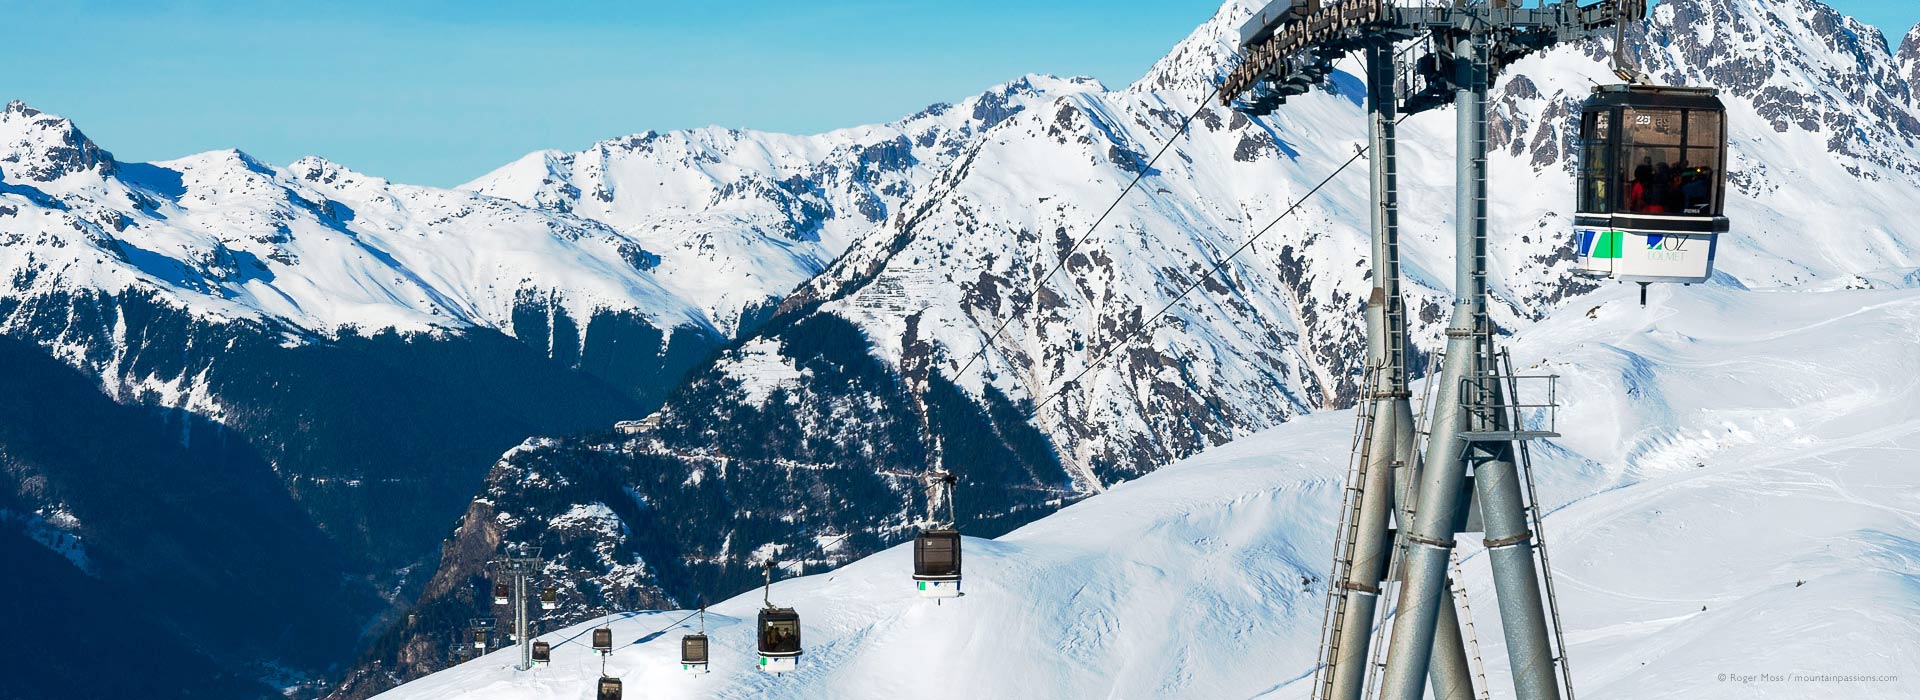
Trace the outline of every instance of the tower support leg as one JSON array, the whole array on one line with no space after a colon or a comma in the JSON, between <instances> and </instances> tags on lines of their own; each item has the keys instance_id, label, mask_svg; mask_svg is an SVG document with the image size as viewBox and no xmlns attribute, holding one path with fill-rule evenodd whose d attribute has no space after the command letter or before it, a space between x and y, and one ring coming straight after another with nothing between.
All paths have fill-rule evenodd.
<instances>
[{"instance_id":1,"label":"tower support leg","mask_svg":"<svg viewBox=\"0 0 1920 700\"><path fill-rule=\"evenodd\" d=\"M1450 595L1439 607L1429 679L1435 700L1474 700L1474 691L1456 603ZM1450 579L1445 584L1450 591L1453 584Z\"/></svg>"},{"instance_id":2,"label":"tower support leg","mask_svg":"<svg viewBox=\"0 0 1920 700\"><path fill-rule=\"evenodd\" d=\"M1548 626L1534 557L1533 536L1522 495L1525 487L1520 480L1511 442L1481 443L1490 449L1487 460L1476 463L1474 478L1482 514L1488 553L1517 700L1559 700L1560 695L1548 633ZM1480 414L1493 419L1476 429L1502 430L1519 428L1507 425L1504 388L1497 377L1487 381L1488 389L1481 393L1500 406Z\"/></svg>"},{"instance_id":3,"label":"tower support leg","mask_svg":"<svg viewBox=\"0 0 1920 700\"><path fill-rule=\"evenodd\" d=\"M1372 379L1361 400L1371 402L1369 432L1358 498L1359 504L1355 525L1342 534L1349 557L1346 575L1338 592L1344 599L1334 638L1335 650L1328 658L1327 700L1359 700L1364 690L1368 655L1381 587L1386 577L1393 542L1389 536L1396 466L1404 459L1402 444L1411 445L1412 422L1404 371L1405 327L1399 309L1397 242L1397 214L1392 47L1383 41L1367 49L1370 140L1372 271L1375 286L1367 310L1368 365Z\"/></svg>"},{"instance_id":4,"label":"tower support leg","mask_svg":"<svg viewBox=\"0 0 1920 700\"><path fill-rule=\"evenodd\" d=\"M1483 265L1485 182L1485 144L1486 64L1483 37L1459 36L1454 46L1457 124L1456 300L1447 336L1447 351L1428 412L1431 422L1425 463L1419 474L1416 507L1411 527L1404 536L1407 544L1399 615L1395 618L1381 690L1382 700L1421 700L1432 662L1442 606L1452 607L1447 572L1460 496L1465 485L1464 439L1460 433L1466 428L1460 388L1479 363L1484 307Z\"/></svg>"}]
</instances>

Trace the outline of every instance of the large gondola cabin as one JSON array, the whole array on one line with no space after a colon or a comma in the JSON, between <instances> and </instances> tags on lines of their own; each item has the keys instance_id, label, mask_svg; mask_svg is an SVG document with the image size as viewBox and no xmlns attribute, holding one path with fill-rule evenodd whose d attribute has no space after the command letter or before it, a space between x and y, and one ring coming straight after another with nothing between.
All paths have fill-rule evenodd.
<instances>
[{"instance_id":1,"label":"large gondola cabin","mask_svg":"<svg viewBox=\"0 0 1920 700\"><path fill-rule=\"evenodd\" d=\"M1620 281L1697 283L1711 278L1719 235L1730 229L1724 212L1726 171L1726 111L1715 89L1642 85L1598 85L1581 110L1580 156L1574 225L1577 275Z\"/></svg>"}]
</instances>

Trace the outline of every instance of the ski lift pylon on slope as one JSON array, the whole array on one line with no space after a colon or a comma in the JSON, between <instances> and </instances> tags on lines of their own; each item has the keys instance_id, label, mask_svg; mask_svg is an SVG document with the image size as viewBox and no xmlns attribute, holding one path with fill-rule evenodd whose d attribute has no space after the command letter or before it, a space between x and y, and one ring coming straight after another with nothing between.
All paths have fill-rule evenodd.
<instances>
[{"instance_id":1,"label":"ski lift pylon on slope","mask_svg":"<svg viewBox=\"0 0 1920 700\"><path fill-rule=\"evenodd\" d=\"M929 473L929 526L921 531L914 542L914 580L919 596L929 598L953 598L961 595L962 551L961 537L954 525L953 490L956 480L953 474L943 471ZM938 506L942 500L947 507L947 518L943 521L937 518Z\"/></svg>"},{"instance_id":2,"label":"ski lift pylon on slope","mask_svg":"<svg viewBox=\"0 0 1920 700\"><path fill-rule=\"evenodd\" d=\"M796 670L802 653L800 617L794 609L774 606L770 601L770 585L774 563L770 560L764 563L766 583L763 593L764 606L758 614L758 650L760 658L759 666L762 671L768 673L782 673Z\"/></svg>"}]
</instances>

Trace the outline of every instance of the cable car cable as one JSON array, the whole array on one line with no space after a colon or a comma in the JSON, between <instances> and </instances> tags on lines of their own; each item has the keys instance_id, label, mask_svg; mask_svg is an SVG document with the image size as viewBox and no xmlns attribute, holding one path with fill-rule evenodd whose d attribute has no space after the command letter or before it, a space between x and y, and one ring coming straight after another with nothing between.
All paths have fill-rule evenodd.
<instances>
[{"instance_id":1,"label":"cable car cable","mask_svg":"<svg viewBox=\"0 0 1920 700\"><path fill-rule=\"evenodd\" d=\"M1182 120L1173 137L1167 140L1104 211L1060 257L1056 265L1036 282L1029 297L1030 307L1052 276L1065 266L1073 253L1096 231L1127 195L1137 188L1140 182L1153 171L1153 167L1175 142L1189 133L1191 123L1201 112L1211 108L1211 102L1218 96L1224 85L1216 85L1213 92L1199 102L1199 106ZM981 346L955 374L956 378L965 375L968 369L983 356L1008 325L1020 315L1017 307L982 341Z\"/></svg>"},{"instance_id":2,"label":"cable car cable","mask_svg":"<svg viewBox=\"0 0 1920 700\"><path fill-rule=\"evenodd\" d=\"M1171 300L1161 307L1153 316L1133 329L1071 379L1061 384L1029 413L1029 417L1037 416L1043 409L1091 371L1104 363L1106 359L1128 346L1139 333L1155 323L1190 293L1225 267L1225 265L1285 219L1353 164L1365 155L1370 148L1370 144L1356 149L1356 153L1264 227L1224 258L1218 261L1204 274L1191 283ZM1395 121L1396 126L1412 115L1403 115Z\"/></svg>"},{"instance_id":3,"label":"cable car cable","mask_svg":"<svg viewBox=\"0 0 1920 700\"><path fill-rule=\"evenodd\" d=\"M615 647L610 651L617 651L640 643L645 640L650 640L668 631L697 616L702 616L702 631L704 631L704 603L700 609L678 620L626 644Z\"/></svg>"}]
</instances>

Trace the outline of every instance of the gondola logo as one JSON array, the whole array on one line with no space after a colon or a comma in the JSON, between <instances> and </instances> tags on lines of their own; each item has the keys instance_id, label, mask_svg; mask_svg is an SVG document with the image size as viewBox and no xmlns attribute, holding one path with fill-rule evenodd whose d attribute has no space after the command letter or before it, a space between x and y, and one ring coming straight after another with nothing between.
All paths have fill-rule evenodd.
<instances>
[{"instance_id":1,"label":"gondola logo","mask_svg":"<svg viewBox=\"0 0 1920 700\"><path fill-rule=\"evenodd\" d=\"M1581 230L1579 235L1578 247L1580 256L1598 259L1619 259L1623 257L1627 233L1619 230L1598 231L1594 230ZM1684 258L1686 238L1682 237L1648 233L1645 237L1649 259L1678 261Z\"/></svg>"},{"instance_id":2,"label":"gondola logo","mask_svg":"<svg viewBox=\"0 0 1920 700\"><path fill-rule=\"evenodd\" d=\"M1685 240L1684 238L1659 234L1648 234L1647 239L1647 250L1654 250L1672 252L1683 252Z\"/></svg>"},{"instance_id":3,"label":"gondola logo","mask_svg":"<svg viewBox=\"0 0 1920 700\"><path fill-rule=\"evenodd\" d=\"M1647 259L1671 262L1682 262L1686 256L1686 252L1684 248L1686 241L1684 237L1653 234L1648 234L1647 239Z\"/></svg>"},{"instance_id":4,"label":"gondola logo","mask_svg":"<svg viewBox=\"0 0 1920 700\"><path fill-rule=\"evenodd\" d=\"M1621 257L1624 232L1618 231L1606 231L1580 230L1579 250L1582 257L1588 257L1600 259L1617 259Z\"/></svg>"}]
</instances>

